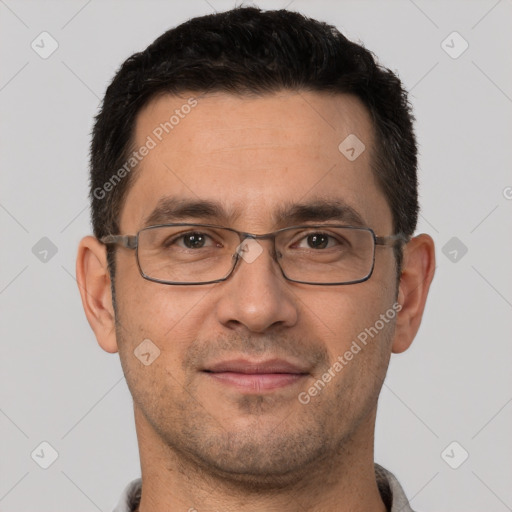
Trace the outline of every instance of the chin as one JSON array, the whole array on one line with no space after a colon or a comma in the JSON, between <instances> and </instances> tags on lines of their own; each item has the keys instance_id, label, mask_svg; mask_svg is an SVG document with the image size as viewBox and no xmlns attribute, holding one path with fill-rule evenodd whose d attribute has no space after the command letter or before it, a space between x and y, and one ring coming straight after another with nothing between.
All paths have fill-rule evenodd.
<instances>
[{"instance_id":1,"label":"chin","mask_svg":"<svg viewBox=\"0 0 512 512\"><path fill-rule=\"evenodd\" d=\"M299 481L311 472L312 467L322 461L330 450L325 440L325 434L315 428L307 429L303 423L301 428L296 427L301 424L294 421L295 431L268 425L263 431L253 424L245 429L234 431L208 432L204 430L186 433L187 447L182 446L194 460L195 464L201 466L209 474L216 474L224 481L229 481L234 485L241 485L257 489L283 488Z\"/></svg>"}]
</instances>

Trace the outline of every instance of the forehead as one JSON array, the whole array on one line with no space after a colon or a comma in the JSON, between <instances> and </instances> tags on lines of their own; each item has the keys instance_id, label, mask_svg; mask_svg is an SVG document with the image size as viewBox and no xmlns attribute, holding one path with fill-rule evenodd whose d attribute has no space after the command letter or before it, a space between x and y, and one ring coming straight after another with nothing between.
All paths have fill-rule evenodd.
<instances>
[{"instance_id":1,"label":"forehead","mask_svg":"<svg viewBox=\"0 0 512 512\"><path fill-rule=\"evenodd\" d=\"M151 101L138 115L135 130L134 147L141 155L121 216L121 226L125 229L138 229L168 196L185 202L216 202L224 212L232 212L233 227L253 231L277 228L277 212L295 204L306 205L320 202L339 203L358 213L363 222L372 227L386 229L386 222L391 225L390 213L385 200L378 188L370 166L373 144L373 129L368 111L357 98L347 95L330 95L322 93L283 91L275 94L256 97L221 93L204 95L184 94L180 96L163 95Z\"/></svg>"}]
</instances>

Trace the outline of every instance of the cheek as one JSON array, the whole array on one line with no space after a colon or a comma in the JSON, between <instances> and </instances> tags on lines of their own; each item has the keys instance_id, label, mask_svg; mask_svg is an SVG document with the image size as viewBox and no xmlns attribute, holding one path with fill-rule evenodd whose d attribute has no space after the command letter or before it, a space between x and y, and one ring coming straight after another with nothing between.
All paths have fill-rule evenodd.
<instances>
[{"instance_id":1,"label":"cheek","mask_svg":"<svg viewBox=\"0 0 512 512\"><path fill-rule=\"evenodd\" d=\"M332 361L349 349L353 341L363 337L367 330L372 328L379 319L381 314L385 314L392 306L394 297L394 288L383 289L383 283L373 277L369 281L343 287L335 287L319 290L314 299L310 296L305 296L300 300L304 305L304 326L309 323L308 328L312 330L313 337L325 343ZM389 321L385 326L392 325ZM378 327L382 327L379 322Z\"/></svg>"},{"instance_id":2,"label":"cheek","mask_svg":"<svg viewBox=\"0 0 512 512\"><path fill-rule=\"evenodd\" d=\"M316 415L321 415L326 409L330 411L329 417L326 421L327 429L337 429L360 421L370 413L375 406L389 362L391 342L394 325L392 317L387 323L380 320L380 315L385 313L391 306L390 297L378 292L378 287L367 286L363 283L337 292L326 294L322 305L318 304L314 312L309 315L310 319L319 318L312 327L313 333L318 342L323 342L329 353L330 366L314 377L305 390L302 399L310 399L310 404ZM328 294L332 294L331 298L327 301Z\"/></svg>"},{"instance_id":3,"label":"cheek","mask_svg":"<svg viewBox=\"0 0 512 512\"><path fill-rule=\"evenodd\" d=\"M158 290L153 293L144 293L134 289L119 291L117 325L116 329L120 359L127 383L134 400L140 410L146 411L148 419L161 423L178 414L187 405L183 401L189 396L183 392L187 377L182 366L188 349L198 337L198 330L201 323L198 319L201 299L196 297L178 298L161 285L164 291Z\"/></svg>"},{"instance_id":4,"label":"cheek","mask_svg":"<svg viewBox=\"0 0 512 512\"><path fill-rule=\"evenodd\" d=\"M381 283L369 281L351 286L337 302L337 312L330 307L329 314L330 336L331 342L329 348L331 361L341 360L348 374L354 372L353 377L358 380L363 380L364 375L371 382L370 372L380 373L382 363L387 365L391 348L396 313L393 308L394 298L394 292L393 288L383 289Z\"/></svg>"},{"instance_id":5,"label":"cheek","mask_svg":"<svg viewBox=\"0 0 512 512\"><path fill-rule=\"evenodd\" d=\"M208 289L173 287L150 282L137 275L134 280L116 281L116 297L117 307L116 328L119 351L124 370L128 373L127 378L134 382L152 388L159 379L153 379L152 375L160 375L163 381L168 380L166 373L181 382L184 380L182 366L187 350L199 336L199 332L204 320L205 297L208 293Z\"/></svg>"},{"instance_id":6,"label":"cheek","mask_svg":"<svg viewBox=\"0 0 512 512\"><path fill-rule=\"evenodd\" d=\"M149 281L143 278L140 274L134 257L132 261L124 261L122 270L116 279L116 295L119 315L117 320L130 329L131 336L148 337L165 345L169 339L175 338L177 334L183 331L188 332L193 332L193 324L200 325L197 321L199 312L202 308L203 300L210 290L205 287L191 287L166 285Z\"/></svg>"}]
</instances>

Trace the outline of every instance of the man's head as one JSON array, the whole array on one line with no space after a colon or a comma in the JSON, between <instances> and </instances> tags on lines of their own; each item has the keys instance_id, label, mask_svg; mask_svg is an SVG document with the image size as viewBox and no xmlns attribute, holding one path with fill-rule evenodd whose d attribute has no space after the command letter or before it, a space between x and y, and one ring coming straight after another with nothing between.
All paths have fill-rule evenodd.
<instances>
[{"instance_id":1,"label":"man's head","mask_svg":"<svg viewBox=\"0 0 512 512\"><path fill-rule=\"evenodd\" d=\"M371 54L329 26L288 11L263 12L246 8L192 20L161 36L143 52L127 59L108 89L93 132L91 182L94 233L97 238L116 234L133 235L148 225L178 222L212 224L258 235L295 225L332 223L371 228L377 236L413 235L417 218L416 146L407 98L397 77L376 64ZM301 472L348 449L370 453L377 399L391 353L407 349L418 329L434 267L433 243L423 234L407 243L402 266L400 249L376 245L372 277L358 284L329 286L294 283L283 278L271 240L260 240L262 252L252 261L242 259L226 281L203 285L169 285L143 279L134 250L119 246L109 249L115 256L116 307L112 307L113 274L107 273L107 248L92 236L81 241L77 269L85 310L101 346L109 352L119 351L126 379L134 399L139 437L147 446L164 448L165 454L227 479L261 486L269 475L276 486L292 480ZM189 258L197 247L182 238L165 241L184 273L201 266ZM315 264L332 265L332 254L339 254L340 241L331 238L324 255L314 254ZM290 252L322 250L306 237L282 247ZM221 238L198 236L212 251L221 249ZM163 261L154 272L170 272ZM303 257L303 270L311 273L307 257Z\"/></svg>"}]
</instances>

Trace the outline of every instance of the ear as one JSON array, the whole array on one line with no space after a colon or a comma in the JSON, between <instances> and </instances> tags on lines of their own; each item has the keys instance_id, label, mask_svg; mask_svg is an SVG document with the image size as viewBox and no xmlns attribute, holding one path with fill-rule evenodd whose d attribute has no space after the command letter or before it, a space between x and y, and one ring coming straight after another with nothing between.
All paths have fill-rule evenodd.
<instances>
[{"instance_id":1,"label":"ear","mask_svg":"<svg viewBox=\"0 0 512 512\"><path fill-rule=\"evenodd\" d=\"M115 327L115 314L112 301L111 282L107 264L106 247L95 238L90 235L81 240L79 245L76 266L76 275L82 302L87 319L96 336L99 345L107 352L114 353L118 351Z\"/></svg>"},{"instance_id":2,"label":"ear","mask_svg":"<svg viewBox=\"0 0 512 512\"><path fill-rule=\"evenodd\" d=\"M396 318L395 334L392 346L392 352L400 353L408 349L419 329L428 293L435 271L435 249L433 239L428 234L422 234L413 238L404 248L404 254L403 267L400 279L398 295L398 303L402 306Z\"/></svg>"}]
</instances>

